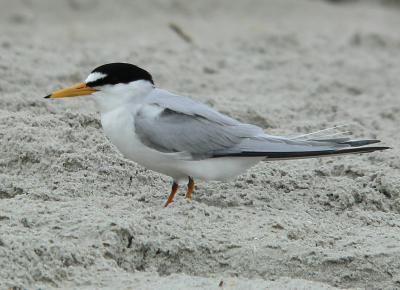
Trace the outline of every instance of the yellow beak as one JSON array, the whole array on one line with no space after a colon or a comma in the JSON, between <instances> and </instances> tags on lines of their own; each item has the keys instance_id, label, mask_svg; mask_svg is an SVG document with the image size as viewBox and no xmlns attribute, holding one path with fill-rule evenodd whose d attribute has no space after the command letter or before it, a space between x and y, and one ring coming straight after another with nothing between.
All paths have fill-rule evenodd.
<instances>
[{"instance_id":1,"label":"yellow beak","mask_svg":"<svg viewBox=\"0 0 400 290\"><path fill-rule=\"evenodd\" d=\"M44 98L58 98L71 97L89 95L97 91L97 90L86 85L86 83L79 83L77 84L72 86L64 89L58 90L47 96Z\"/></svg>"}]
</instances>

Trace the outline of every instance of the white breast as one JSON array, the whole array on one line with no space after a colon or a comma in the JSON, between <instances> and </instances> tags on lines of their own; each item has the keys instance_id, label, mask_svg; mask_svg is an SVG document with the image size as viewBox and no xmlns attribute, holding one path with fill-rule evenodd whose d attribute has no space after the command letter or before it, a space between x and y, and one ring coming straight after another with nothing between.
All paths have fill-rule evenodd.
<instances>
[{"instance_id":1,"label":"white breast","mask_svg":"<svg viewBox=\"0 0 400 290\"><path fill-rule=\"evenodd\" d=\"M124 106L105 113L101 113L101 121L105 134L124 156L129 159L138 163L143 166L150 169L170 176L178 179L188 176L176 167L176 157L172 154L163 153L145 146L136 135L134 125L134 116L138 108L134 106Z\"/></svg>"}]
</instances>

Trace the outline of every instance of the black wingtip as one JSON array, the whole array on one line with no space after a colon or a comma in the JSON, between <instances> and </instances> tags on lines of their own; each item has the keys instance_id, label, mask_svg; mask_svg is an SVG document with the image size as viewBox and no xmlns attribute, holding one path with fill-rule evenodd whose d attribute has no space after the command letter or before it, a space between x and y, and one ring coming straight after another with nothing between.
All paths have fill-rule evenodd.
<instances>
[{"instance_id":1,"label":"black wingtip","mask_svg":"<svg viewBox=\"0 0 400 290\"><path fill-rule=\"evenodd\" d=\"M378 147L381 148L376 150L385 150L390 149L390 150L394 148L392 147Z\"/></svg>"},{"instance_id":2,"label":"black wingtip","mask_svg":"<svg viewBox=\"0 0 400 290\"><path fill-rule=\"evenodd\" d=\"M381 151L389 149L393 149L391 147L381 146L369 146L364 147L352 148L348 148L337 150L332 150L310 151L306 151L272 152L243 152L227 154L213 155L213 158L224 157L265 157L270 160L275 159L289 159L308 158L330 156L335 155L365 153L370 153L376 151Z\"/></svg>"},{"instance_id":3,"label":"black wingtip","mask_svg":"<svg viewBox=\"0 0 400 290\"><path fill-rule=\"evenodd\" d=\"M43 98L47 99L51 97L51 96L52 95L48 95Z\"/></svg>"}]
</instances>

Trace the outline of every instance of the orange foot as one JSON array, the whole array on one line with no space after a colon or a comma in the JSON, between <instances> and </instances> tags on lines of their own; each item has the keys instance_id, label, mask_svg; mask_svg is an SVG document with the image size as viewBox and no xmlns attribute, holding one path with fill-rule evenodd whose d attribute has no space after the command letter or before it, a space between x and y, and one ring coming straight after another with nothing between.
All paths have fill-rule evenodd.
<instances>
[{"instance_id":1,"label":"orange foot","mask_svg":"<svg viewBox=\"0 0 400 290\"><path fill-rule=\"evenodd\" d=\"M194 184L195 186L193 178L189 176L189 181L187 187L186 198L191 199L192 199L192 195L194 188Z\"/></svg>"},{"instance_id":2,"label":"orange foot","mask_svg":"<svg viewBox=\"0 0 400 290\"><path fill-rule=\"evenodd\" d=\"M171 190L171 192L168 198L166 203L165 203L164 207L166 207L171 203L172 203L176 193L178 189L178 185L174 180Z\"/></svg>"}]
</instances>

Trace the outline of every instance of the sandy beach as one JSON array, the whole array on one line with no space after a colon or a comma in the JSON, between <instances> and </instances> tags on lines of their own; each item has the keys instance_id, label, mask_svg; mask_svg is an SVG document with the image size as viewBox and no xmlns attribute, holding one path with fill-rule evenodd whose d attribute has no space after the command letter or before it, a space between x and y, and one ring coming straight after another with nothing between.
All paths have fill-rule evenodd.
<instances>
[{"instance_id":1,"label":"sandy beach","mask_svg":"<svg viewBox=\"0 0 400 290\"><path fill-rule=\"evenodd\" d=\"M357 1L346 3L312 0L185 1L181 0L133 1L68 0L62 1L0 0L0 288L28 289L324 289L400 289L400 283L400 80L400 6L376 1ZM144 168L124 158L104 135L94 101L90 97L59 100L44 100L44 96L56 89L84 80L90 71L101 64L120 61L133 63L151 71L157 86L201 101L234 118L263 127L268 133L284 135L305 133L340 124L350 124L355 137L377 138L394 149L365 155L353 155L331 158L261 163L231 182L197 182L192 201L186 200L182 189L170 207L163 209L171 184L170 178Z\"/></svg>"}]
</instances>

